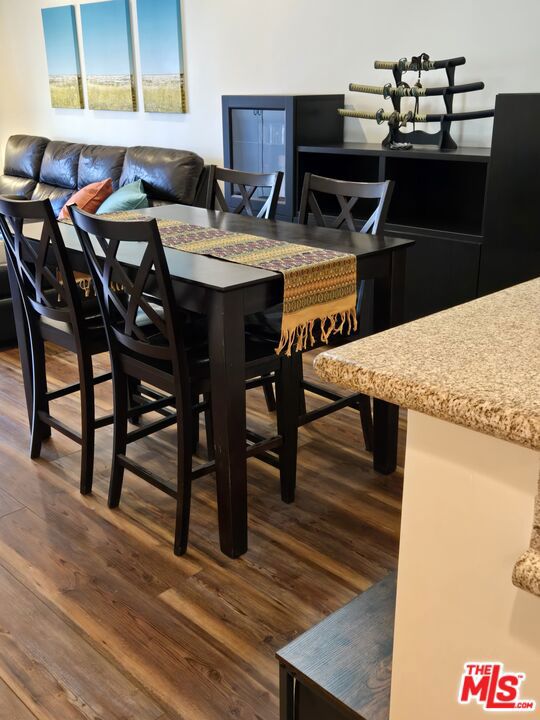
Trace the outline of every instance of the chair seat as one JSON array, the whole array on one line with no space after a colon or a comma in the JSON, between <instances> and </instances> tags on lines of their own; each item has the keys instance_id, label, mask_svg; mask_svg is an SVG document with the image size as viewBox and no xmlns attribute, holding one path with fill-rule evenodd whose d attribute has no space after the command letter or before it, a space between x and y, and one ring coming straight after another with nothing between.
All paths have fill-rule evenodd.
<instances>
[{"instance_id":1,"label":"chair seat","mask_svg":"<svg viewBox=\"0 0 540 720\"><path fill-rule=\"evenodd\" d=\"M279 342L281 334L281 327L283 311L283 304L281 303L267 309L267 310L249 315L246 320L246 331L254 337L260 337L268 341Z\"/></svg>"},{"instance_id":2,"label":"chair seat","mask_svg":"<svg viewBox=\"0 0 540 720\"><path fill-rule=\"evenodd\" d=\"M95 352L107 351L107 343L103 321L97 298L84 299L82 303L85 328L84 333L84 338L87 343L96 346ZM52 319L45 316L40 316L40 325L44 340L49 340L75 351L75 342L71 323ZM152 322L140 308L136 318L136 324L143 329ZM149 303L159 315L163 315L163 308L155 303Z\"/></svg>"},{"instance_id":3,"label":"chair seat","mask_svg":"<svg viewBox=\"0 0 540 720\"><path fill-rule=\"evenodd\" d=\"M246 323L246 332L251 341L259 340L278 345L281 337L281 326L283 310L283 304L280 303L262 312L256 313L248 316ZM351 336L334 335L329 343L323 342L321 338L320 324L317 321L312 331L314 342L310 349L315 349L327 345L338 345L355 338Z\"/></svg>"},{"instance_id":4,"label":"chair seat","mask_svg":"<svg viewBox=\"0 0 540 720\"><path fill-rule=\"evenodd\" d=\"M84 323L83 338L86 347L93 354L106 351L108 347L103 322L101 316L97 299L91 298L82 302ZM41 315L39 319L41 333L44 340L52 342L77 353L76 343L71 322L59 321Z\"/></svg>"},{"instance_id":5,"label":"chair seat","mask_svg":"<svg viewBox=\"0 0 540 720\"><path fill-rule=\"evenodd\" d=\"M142 360L140 354L123 347L122 352L122 364L126 372L137 377L143 382L153 384L170 393L174 392L173 370L170 362L163 360ZM254 378L277 371L279 367L279 357L275 352L276 344L259 338L246 335L245 370L246 379ZM209 351L206 339L202 342L199 333L192 335L188 329L185 338L191 383L195 391L205 392L209 391L210 369Z\"/></svg>"}]
</instances>

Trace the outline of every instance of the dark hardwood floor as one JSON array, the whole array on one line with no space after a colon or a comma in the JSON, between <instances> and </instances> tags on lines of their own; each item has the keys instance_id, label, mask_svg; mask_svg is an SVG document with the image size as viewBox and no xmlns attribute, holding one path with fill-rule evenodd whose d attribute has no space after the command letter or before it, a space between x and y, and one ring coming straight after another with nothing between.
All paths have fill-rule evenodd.
<instances>
[{"instance_id":1,"label":"dark hardwood floor","mask_svg":"<svg viewBox=\"0 0 540 720\"><path fill-rule=\"evenodd\" d=\"M361 445L359 415L347 409L301 429L297 500L289 507L280 501L277 471L254 459L249 462L249 552L235 561L219 552L214 477L198 480L194 487L189 550L181 559L172 554L174 501L128 473L120 509L111 512L106 505L112 428L99 430L94 494L85 498L78 493L79 449L54 431L38 462L27 458L29 436L17 350L0 350L0 718L12 720L168 720L278 719L278 668L274 652L397 567L402 481L402 471L388 477L376 476ZM167 430L134 446L134 453L162 472L174 467L173 430ZM69 352L49 351L51 389L75 380L75 368ZM261 432L275 421L266 411L261 390L249 392L250 425ZM56 402L60 417L78 423L77 395ZM110 384L97 387L99 410L105 414L110 408ZM404 418L400 434L400 466L403 458ZM106 357L100 355L96 363L106 369ZM309 397L310 408L319 402Z\"/></svg>"}]
</instances>

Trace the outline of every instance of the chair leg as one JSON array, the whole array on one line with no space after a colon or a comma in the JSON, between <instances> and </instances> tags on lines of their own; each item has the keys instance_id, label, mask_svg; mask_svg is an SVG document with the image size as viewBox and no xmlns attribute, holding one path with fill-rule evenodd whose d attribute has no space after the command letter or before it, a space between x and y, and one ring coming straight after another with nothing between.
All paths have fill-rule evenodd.
<instances>
[{"instance_id":1,"label":"chair leg","mask_svg":"<svg viewBox=\"0 0 540 720\"><path fill-rule=\"evenodd\" d=\"M109 488L108 501L109 508L114 508L118 507L121 496L124 473L124 469L118 460L118 455L126 453L127 443L128 421L127 415L128 407L128 379L122 371L113 371L114 426L113 443L113 455Z\"/></svg>"},{"instance_id":2,"label":"chair leg","mask_svg":"<svg viewBox=\"0 0 540 720\"><path fill-rule=\"evenodd\" d=\"M276 401L273 388L273 381L268 380L262 385L266 403L269 412L274 412L276 409Z\"/></svg>"},{"instance_id":3,"label":"chair leg","mask_svg":"<svg viewBox=\"0 0 540 720\"><path fill-rule=\"evenodd\" d=\"M277 409L277 416L278 434L282 436L283 444L279 451L280 458L281 499L287 503L292 503L295 498L298 437L298 422L300 398L300 369L302 361L301 354L294 354L290 357L282 356L281 365L276 381Z\"/></svg>"},{"instance_id":4,"label":"chair leg","mask_svg":"<svg viewBox=\"0 0 540 720\"><path fill-rule=\"evenodd\" d=\"M208 403L208 409L204 411L207 448L207 459L210 461L215 460L214 434L213 429L213 419L210 404L210 393L205 393L203 397L205 402Z\"/></svg>"},{"instance_id":5,"label":"chair leg","mask_svg":"<svg viewBox=\"0 0 540 720\"><path fill-rule=\"evenodd\" d=\"M44 411L48 412L48 403L46 397L47 390L46 369L46 361L44 343L40 336L39 338L34 332L31 338L32 354L31 362L32 378L32 405L30 435L30 457L34 459L40 457L42 442L46 437L50 436L50 427L41 421L39 417L39 411Z\"/></svg>"},{"instance_id":6,"label":"chair leg","mask_svg":"<svg viewBox=\"0 0 540 720\"><path fill-rule=\"evenodd\" d=\"M306 406L306 402L305 391L301 384L304 379L303 367L302 354L298 353L299 357L297 361L298 365L298 371L299 383L298 388L299 400L299 404L298 415L304 415L307 411Z\"/></svg>"},{"instance_id":7,"label":"chair leg","mask_svg":"<svg viewBox=\"0 0 540 720\"><path fill-rule=\"evenodd\" d=\"M370 399L368 395L361 395L358 405L359 409L363 434L364 438L365 448L368 452L372 452L373 448L373 423Z\"/></svg>"},{"instance_id":8,"label":"chair leg","mask_svg":"<svg viewBox=\"0 0 540 720\"><path fill-rule=\"evenodd\" d=\"M129 390L129 409L132 409L137 406L137 403L133 401L133 395L137 393L137 389L141 382L136 378L129 377L127 381ZM130 419L130 423L135 426L139 425L140 421L140 415L133 415Z\"/></svg>"},{"instance_id":9,"label":"chair leg","mask_svg":"<svg viewBox=\"0 0 540 720\"><path fill-rule=\"evenodd\" d=\"M81 437L82 441L81 454L80 491L84 496L90 493L92 489L95 447L95 400L94 391L92 357L86 353L79 357L80 394L81 410Z\"/></svg>"},{"instance_id":10,"label":"chair leg","mask_svg":"<svg viewBox=\"0 0 540 720\"><path fill-rule=\"evenodd\" d=\"M191 445L191 449L192 455L196 455L197 453L200 437L199 412L193 410L192 415L192 422ZM199 402L199 396L197 393L193 392L191 396L191 402L193 406Z\"/></svg>"},{"instance_id":11,"label":"chair leg","mask_svg":"<svg viewBox=\"0 0 540 720\"><path fill-rule=\"evenodd\" d=\"M174 544L174 554L179 556L185 554L188 543L191 497L192 461L192 434L193 428L190 420L193 416L189 407L184 407L184 412L180 412L180 408L176 407L178 411L177 420L177 493L176 518ZM177 392L177 400L182 396ZM197 426L198 424L198 413L197 415Z\"/></svg>"}]
</instances>

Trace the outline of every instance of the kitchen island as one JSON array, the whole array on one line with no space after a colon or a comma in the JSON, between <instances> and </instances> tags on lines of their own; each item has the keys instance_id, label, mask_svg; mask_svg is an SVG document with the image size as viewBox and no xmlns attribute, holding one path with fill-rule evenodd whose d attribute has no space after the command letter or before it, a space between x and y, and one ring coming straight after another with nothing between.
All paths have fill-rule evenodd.
<instances>
[{"instance_id":1,"label":"kitchen island","mask_svg":"<svg viewBox=\"0 0 540 720\"><path fill-rule=\"evenodd\" d=\"M409 409L394 644L390 719L485 718L485 706L478 695L468 706L458 704L458 691L466 662L502 662L507 670L526 674L520 689L522 699L535 699L540 706L540 598L534 594L540 585L534 564L539 538L531 538L540 464L540 278L321 354L314 365L321 378Z\"/></svg>"}]
</instances>

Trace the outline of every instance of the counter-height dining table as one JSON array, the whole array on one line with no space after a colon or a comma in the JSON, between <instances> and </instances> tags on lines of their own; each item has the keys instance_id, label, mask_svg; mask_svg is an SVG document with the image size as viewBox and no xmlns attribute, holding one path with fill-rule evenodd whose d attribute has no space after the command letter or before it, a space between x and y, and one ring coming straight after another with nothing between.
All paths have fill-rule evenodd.
<instances>
[{"instance_id":1,"label":"counter-height dining table","mask_svg":"<svg viewBox=\"0 0 540 720\"><path fill-rule=\"evenodd\" d=\"M165 251L179 309L205 315L207 319L215 451L219 533L221 550L230 557L238 557L247 551L247 524L246 409L244 368L246 315L270 308L283 300L283 276L278 273L166 247ZM176 220L205 227L210 227L314 247L327 248L356 255L358 281L373 279L373 325L375 333L399 324L403 321L404 285L406 250L414 241L268 220L179 205L165 205L137 211L161 219ZM396 468L398 417L398 407L380 400L374 400L373 464L376 471L387 475ZM61 223L61 231L75 269L85 270L82 251L73 226ZM28 404L30 408L30 355L25 327L18 325L17 333ZM136 244L119 252L119 259L128 266L137 266L142 256ZM40 224L29 224L25 230L26 237L38 239ZM15 293L13 299L16 315L23 316L19 310L21 301Z\"/></svg>"}]
</instances>

